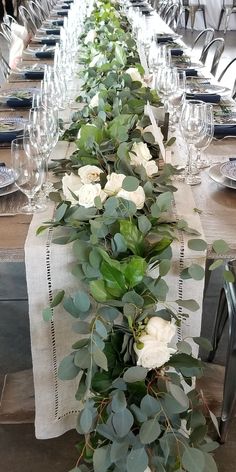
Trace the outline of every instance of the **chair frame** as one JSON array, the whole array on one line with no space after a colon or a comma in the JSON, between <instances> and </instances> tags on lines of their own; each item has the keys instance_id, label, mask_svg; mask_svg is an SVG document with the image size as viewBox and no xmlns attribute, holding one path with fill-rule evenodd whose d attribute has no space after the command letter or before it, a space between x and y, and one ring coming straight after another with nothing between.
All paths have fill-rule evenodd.
<instances>
[{"instance_id":1,"label":"chair frame","mask_svg":"<svg viewBox=\"0 0 236 472\"><path fill-rule=\"evenodd\" d=\"M235 58L231 60L221 73L218 78L218 81L221 81L223 77L227 71L234 62L236 62L236 56ZM236 77L234 83L232 90L232 93L231 94L233 99L235 99L236 97Z\"/></svg>"},{"instance_id":2,"label":"chair frame","mask_svg":"<svg viewBox=\"0 0 236 472\"><path fill-rule=\"evenodd\" d=\"M186 14L185 15L185 30L187 27L188 21L190 15L191 26L191 30L195 29L194 28L195 19L197 11L198 12L202 12L205 29L207 29L206 19L205 10L205 5L201 5L200 0L198 0L198 4L196 5L183 4L185 3L183 1L182 4L182 13Z\"/></svg>"},{"instance_id":3,"label":"chair frame","mask_svg":"<svg viewBox=\"0 0 236 472\"><path fill-rule=\"evenodd\" d=\"M215 76L219 63L222 54L224 50L224 39L222 38L215 38L203 49L200 60L205 64L207 57L209 51L213 45L218 44L218 46L213 57L211 68L210 70L211 74Z\"/></svg>"},{"instance_id":4,"label":"chair frame","mask_svg":"<svg viewBox=\"0 0 236 472\"><path fill-rule=\"evenodd\" d=\"M223 19L224 14L225 15L225 19L224 34L225 34L228 28L230 17L232 13L236 13L236 0L233 0L232 4L230 5L225 2L225 0L223 0L223 4L221 10L219 20L217 29L220 30L221 23Z\"/></svg>"},{"instance_id":5,"label":"chair frame","mask_svg":"<svg viewBox=\"0 0 236 472\"><path fill-rule=\"evenodd\" d=\"M199 40L205 36L205 41L204 41L201 53L201 55L203 51L212 40L213 40L214 36L214 29L212 28L207 28L199 33L194 41L192 48L192 51L196 45L199 41ZM200 59L201 61L201 57L200 55Z\"/></svg>"}]
</instances>

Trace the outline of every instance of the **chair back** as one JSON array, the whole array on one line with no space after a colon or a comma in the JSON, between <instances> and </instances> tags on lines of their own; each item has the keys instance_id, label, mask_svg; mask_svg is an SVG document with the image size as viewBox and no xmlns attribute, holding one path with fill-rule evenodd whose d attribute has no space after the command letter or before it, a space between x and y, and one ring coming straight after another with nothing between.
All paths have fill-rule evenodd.
<instances>
[{"instance_id":1,"label":"chair back","mask_svg":"<svg viewBox=\"0 0 236 472\"><path fill-rule=\"evenodd\" d=\"M172 28L174 28L175 19L177 11L178 6L177 4L173 4L169 6L164 16L163 15L163 19L166 23L166 24Z\"/></svg>"},{"instance_id":2,"label":"chair back","mask_svg":"<svg viewBox=\"0 0 236 472\"><path fill-rule=\"evenodd\" d=\"M212 60L210 72L214 75L216 74L217 68L218 67L221 56L224 50L224 39L222 38L216 38L211 41L204 49L201 56L201 61L205 64L207 57L209 52L215 49L215 52Z\"/></svg>"},{"instance_id":3,"label":"chair back","mask_svg":"<svg viewBox=\"0 0 236 472\"><path fill-rule=\"evenodd\" d=\"M0 50L0 70L2 75L5 80L7 80L9 75L11 71L11 69L8 63L2 54L1 48ZM0 35L2 34L0 31Z\"/></svg>"},{"instance_id":4,"label":"chair back","mask_svg":"<svg viewBox=\"0 0 236 472\"><path fill-rule=\"evenodd\" d=\"M199 43L202 43L200 61L202 61L202 53L203 51L209 43L213 40L214 36L214 29L212 28L207 28L199 33L194 41L192 48L192 49L196 47L195 46L199 45Z\"/></svg>"},{"instance_id":5,"label":"chair back","mask_svg":"<svg viewBox=\"0 0 236 472\"><path fill-rule=\"evenodd\" d=\"M19 17L26 28L28 32L33 32L31 33L35 34L37 27L33 18L31 14L28 9L21 5L19 8Z\"/></svg>"},{"instance_id":6,"label":"chair back","mask_svg":"<svg viewBox=\"0 0 236 472\"><path fill-rule=\"evenodd\" d=\"M221 81L222 79L229 70L234 63L235 69L234 67L234 72L233 76L236 77L236 56L235 58L231 60L223 70L219 76L218 79L218 81ZM231 95L234 100L236 97L236 79L235 77L234 82L232 87L231 94Z\"/></svg>"},{"instance_id":7,"label":"chair back","mask_svg":"<svg viewBox=\"0 0 236 472\"><path fill-rule=\"evenodd\" d=\"M12 38L12 36L11 27L4 23L1 24L2 33L4 36L4 37L9 44L11 44Z\"/></svg>"}]
</instances>

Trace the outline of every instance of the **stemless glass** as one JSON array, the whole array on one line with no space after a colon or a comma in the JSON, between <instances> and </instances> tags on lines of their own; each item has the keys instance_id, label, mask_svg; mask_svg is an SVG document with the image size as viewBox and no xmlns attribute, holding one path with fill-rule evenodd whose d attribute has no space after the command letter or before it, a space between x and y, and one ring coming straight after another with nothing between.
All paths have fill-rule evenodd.
<instances>
[{"instance_id":1,"label":"stemless glass","mask_svg":"<svg viewBox=\"0 0 236 472\"><path fill-rule=\"evenodd\" d=\"M11 149L12 167L14 170L17 177L15 183L18 188L26 195L28 199L28 203L21 208L21 212L28 214L38 211L37 203L36 205L33 200L37 192L40 190L44 180L44 165L42 160L37 158L36 152L35 154L31 148L31 153L26 153L24 147L24 142L23 137L19 137L21 138L14 139L11 144Z\"/></svg>"},{"instance_id":2,"label":"stemless glass","mask_svg":"<svg viewBox=\"0 0 236 472\"><path fill-rule=\"evenodd\" d=\"M195 144L197 154L196 161L196 165L198 169L202 169L210 166L209 160L206 157L202 159L202 151L204 151L210 144L213 138L214 134L214 120L213 107L211 104L207 103L205 105L206 119L204 132L200 139Z\"/></svg>"},{"instance_id":3,"label":"stemless glass","mask_svg":"<svg viewBox=\"0 0 236 472\"><path fill-rule=\"evenodd\" d=\"M180 131L188 146L188 159L186 169L186 183L190 185L195 185L201 183L201 179L199 175L194 175L194 164L195 144L203 137L205 129L206 117L206 110L205 103L201 101L195 100L186 100L183 106L180 121Z\"/></svg>"}]
</instances>

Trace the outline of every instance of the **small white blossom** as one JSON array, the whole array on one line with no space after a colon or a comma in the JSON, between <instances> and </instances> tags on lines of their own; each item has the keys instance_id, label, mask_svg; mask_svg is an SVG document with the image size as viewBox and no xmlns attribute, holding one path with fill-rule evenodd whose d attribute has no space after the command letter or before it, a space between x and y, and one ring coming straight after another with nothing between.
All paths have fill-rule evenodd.
<instances>
[{"instance_id":1,"label":"small white blossom","mask_svg":"<svg viewBox=\"0 0 236 472\"><path fill-rule=\"evenodd\" d=\"M69 174L65 174L62 179L62 188L63 194L66 200L70 201L73 205L74 204L78 203L76 199L74 198L73 197L70 191L70 189L73 193L77 194L75 193L81 188L82 184L80 177L77 176L73 174L67 175Z\"/></svg>"},{"instance_id":2,"label":"small white blossom","mask_svg":"<svg viewBox=\"0 0 236 472\"><path fill-rule=\"evenodd\" d=\"M80 205L86 208L89 208L94 206L94 199L98 196L100 197L102 202L104 202L106 198L106 196L105 192L101 189L101 185L99 184L93 184L89 183L82 186L77 193Z\"/></svg>"},{"instance_id":3,"label":"small white blossom","mask_svg":"<svg viewBox=\"0 0 236 472\"><path fill-rule=\"evenodd\" d=\"M136 206L137 209L142 209L144 205L145 201L145 194L143 189L140 185L135 191L132 191L130 192L123 189L122 189L118 192L117 197L120 197L126 200L132 201Z\"/></svg>"},{"instance_id":4,"label":"small white blossom","mask_svg":"<svg viewBox=\"0 0 236 472\"><path fill-rule=\"evenodd\" d=\"M104 191L109 195L115 195L122 189L122 185L124 178L125 180L125 175L123 174L116 174L114 172L107 176L107 182L104 188Z\"/></svg>"},{"instance_id":5,"label":"small white blossom","mask_svg":"<svg viewBox=\"0 0 236 472\"><path fill-rule=\"evenodd\" d=\"M87 44L91 42L94 42L95 38L96 38L97 34L95 30L90 30L87 34L84 40L84 44Z\"/></svg>"},{"instance_id":6,"label":"small white blossom","mask_svg":"<svg viewBox=\"0 0 236 472\"><path fill-rule=\"evenodd\" d=\"M96 166L94 165L86 165L79 168L78 173L82 183L84 184L88 184L94 182L100 181L100 175L102 172L102 170Z\"/></svg>"}]
</instances>

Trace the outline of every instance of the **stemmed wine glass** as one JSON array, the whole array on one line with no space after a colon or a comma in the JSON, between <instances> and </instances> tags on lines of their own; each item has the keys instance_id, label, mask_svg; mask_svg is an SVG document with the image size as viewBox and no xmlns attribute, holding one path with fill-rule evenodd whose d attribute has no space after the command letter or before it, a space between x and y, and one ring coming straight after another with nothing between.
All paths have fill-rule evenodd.
<instances>
[{"instance_id":1,"label":"stemmed wine glass","mask_svg":"<svg viewBox=\"0 0 236 472\"><path fill-rule=\"evenodd\" d=\"M178 78L177 69L172 67L166 66L164 67L160 67L156 77L156 86L157 90L163 98L165 111L168 111L168 102L169 96L170 96L177 90L178 84Z\"/></svg>"},{"instance_id":2,"label":"stemmed wine glass","mask_svg":"<svg viewBox=\"0 0 236 472\"><path fill-rule=\"evenodd\" d=\"M193 161L194 157L196 143L200 141L204 135L206 123L206 110L205 103L201 101L195 100L186 100L183 106L180 121L180 131L188 146L188 159L186 169L186 174L185 179L187 184L191 185L195 185L201 183L201 179L199 175L194 175L194 165Z\"/></svg>"},{"instance_id":3,"label":"stemmed wine glass","mask_svg":"<svg viewBox=\"0 0 236 472\"><path fill-rule=\"evenodd\" d=\"M37 158L37 154L36 154L33 149L31 145L30 152L26 153L24 146L24 140L23 136L13 140L11 144L11 149L12 167L14 170L17 177L15 183L18 188L26 195L28 199L28 203L21 208L21 212L28 214L38 211L38 206L33 201L36 194L41 188L44 180L44 165L42 160Z\"/></svg>"},{"instance_id":4,"label":"stemmed wine glass","mask_svg":"<svg viewBox=\"0 0 236 472\"><path fill-rule=\"evenodd\" d=\"M196 155L196 165L198 169L202 169L208 167L209 167L210 164L208 159L206 158L202 159L202 151L204 151L210 144L213 138L214 132L214 120L213 107L211 104L207 103L206 102L205 107L206 119L204 132L200 139L195 144L197 154Z\"/></svg>"},{"instance_id":5,"label":"stemmed wine glass","mask_svg":"<svg viewBox=\"0 0 236 472\"><path fill-rule=\"evenodd\" d=\"M175 129L175 125L178 121L178 115L182 105L185 94L186 86L186 75L185 71L177 69L177 74L175 77L176 85L169 96L168 101L168 110L170 114L170 120L169 120L171 128L169 128L173 130Z\"/></svg>"}]
</instances>

